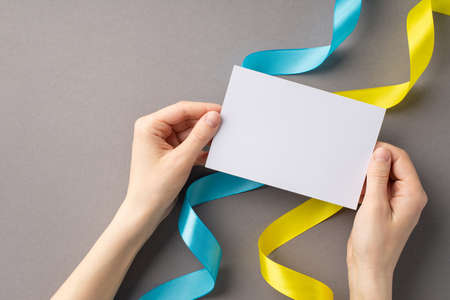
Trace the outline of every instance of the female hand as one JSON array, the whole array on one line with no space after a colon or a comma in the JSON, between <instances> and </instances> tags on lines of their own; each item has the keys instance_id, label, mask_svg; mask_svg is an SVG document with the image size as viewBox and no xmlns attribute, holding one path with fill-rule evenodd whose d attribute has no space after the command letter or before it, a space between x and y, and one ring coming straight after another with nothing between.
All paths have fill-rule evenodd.
<instances>
[{"instance_id":1,"label":"female hand","mask_svg":"<svg viewBox=\"0 0 450 300\"><path fill-rule=\"evenodd\" d=\"M348 241L347 258L350 293L351 299L392 299L392 279L394 269L407 240L418 221L422 210L427 202L427 197L423 189L413 164L404 150L385 143L378 143L374 152L368 168L365 193L363 197L363 201L356 215L352 231Z\"/></svg>"},{"instance_id":2,"label":"female hand","mask_svg":"<svg viewBox=\"0 0 450 300\"><path fill-rule=\"evenodd\" d=\"M217 131L220 123L220 105L211 103L189 102L181 102L169 106L149 115L139 118L135 124L129 184L126 198L121 208L129 218L135 216L145 219L150 217L158 223L168 214L173 206L175 198L185 183L194 164L204 164L208 153L202 150L211 140Z\"/></svg>"},{"instance_id":3,"label":"female hand","mask_svg":"<svg viewBox=\"0 0 450 300\"><path fill-rule=\"evenodd\" d=\"M53 296L52 299L113 299L120 284L136 254L160 222L169 212L177 195L186 181L194 163L204 163L207 153L202 150L209 142L217 131L220 121L220 105L207 103L189 102L180 102L137 120L135 125L129 185L126 198L109 225L86 256Z\"/></svg>"}]
</instances>

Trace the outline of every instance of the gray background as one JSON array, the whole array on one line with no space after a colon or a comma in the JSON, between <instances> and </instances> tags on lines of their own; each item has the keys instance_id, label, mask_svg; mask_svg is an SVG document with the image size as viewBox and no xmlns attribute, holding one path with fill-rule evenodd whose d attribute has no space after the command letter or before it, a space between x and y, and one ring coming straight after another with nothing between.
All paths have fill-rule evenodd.
<instances>
[{"instance_id":1,"label":"gray background","mask_svg":"<svg viewBox=\"0 0 450 300\"><path fill-rule=\"evenodd\" d=\"M222 101L232 64L240 64L247 53L262 49L318 46L330 41L334 0L279 0L213 1L209 0L149 1L0 1L0 200L0 299L43 299L49 297L79 262L106 226L124 197L126 189L133 121L138 117L180 100ZM435 54L426 72L402 104L388 112L380 138L407 149L415 162L429 196L430 201L400 260L395 277L394 296L398 299L443 299L449 297L450 247L449 202L450 66L450 17L435 14L436 30ZM360 21L353 35L317 70L288 79L331 91L369 87L402 82L409 78L409 61L406 34L406 14L418 1L365 0ZM198 207L197 212L222 244L224 255L216 289L206 299L286 299L263 281L259 273L256 238L269 223L285 212L301 203L305 197L268 187ZM332 288L338 300L348 296L345 259L346 243L354 215L353 211L346 210L284 246L273 255L276 261L322 280ZM117 299L135 299L159 283L202 267L182 243L176 228L178 208L163 223L138 255L117 295ZM196 169L192 177L204 175L205 169Z\"/></svg>"}]
</instances>

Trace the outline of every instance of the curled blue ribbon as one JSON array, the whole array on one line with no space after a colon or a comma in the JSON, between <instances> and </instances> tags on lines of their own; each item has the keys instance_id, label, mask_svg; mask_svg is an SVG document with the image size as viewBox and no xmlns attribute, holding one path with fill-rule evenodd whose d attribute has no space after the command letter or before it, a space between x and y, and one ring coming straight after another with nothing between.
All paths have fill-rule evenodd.
<instances>
[{"instance_id":1,"label":"curled blue ribbon","mask_svg":"<svg viewBox=\"0 0 450 300\"><path fill-rule=\"evenodd\" d=\"M140 300L161 299L169 300L184 299L197 299L209 293L214 287L218 272L222 254L222 251L219 244L213 235L194 211L193 207L210 201L240 193L256 189L262 186L262 184L251 181L223 173L218 172L213 174L199 179L190 185L186 192L185 199L181 211L178 224L180 234L186 244L199 261L203 264L204 268L174 279L159 286L144 295Z\"/></svg>"},{"instance_id":2,"label":"curled blue ribbon","mask_svg":"<svg viewBox=\"0 0 450 300\"><path fill-rule=\"evenodd\" d=\"M187 246L202 264L204 268L174 279L160 285L150 291L140 298L140 300L166 300L197 299L209 293L214 287L216 281L222 255L222 251L219 244L213 235L193 210L194 206L221 198L259 188L262 184L219 172L199 179L190 185L186 194L179 218L178 225L180 234ZM245 58L242 65L247 68L273 75L288 75L302 73L314 69L324 62L331 54L353 31L359 18L361 7L361 0L336 0L334 11L333 32L333 37L330 45L311 48L268 50L252 53Z\"/></svg>"},{"instance_id":3,"label":"curled blue ribbon","mask_svg":"<svg viewBox=\"0 0 450 300\"><path fill-rule=\"evenodd\" d=\"M244 59L242 66L253 70L272 75L289 75L303 73L314 69L323 63L334 51L353 31L357 24L359 18L361 7L361 0L336 0L334 9L333 30L331 45L310 48L269 50L261 51L250 54Z\"/></svg>"}]
</instances>

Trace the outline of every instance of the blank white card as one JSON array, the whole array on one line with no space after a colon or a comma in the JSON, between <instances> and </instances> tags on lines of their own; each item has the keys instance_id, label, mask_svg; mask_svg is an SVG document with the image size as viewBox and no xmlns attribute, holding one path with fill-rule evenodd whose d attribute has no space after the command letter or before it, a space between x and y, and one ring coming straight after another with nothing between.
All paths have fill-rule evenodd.
<instances>
[{"instance_id":1,"label":"blank white card","mask_svg":"<svg viewBox=\"0 0 450 300\"><path fill-rule=\"evenodd\" d=\"M211 145L206 167L247 179L347 207L355 209L360 195L371 154L375 145L385 113L385 109L283 79L235 66L232 73L222 108L222 124Z\"/></svg>"}]
</instances>

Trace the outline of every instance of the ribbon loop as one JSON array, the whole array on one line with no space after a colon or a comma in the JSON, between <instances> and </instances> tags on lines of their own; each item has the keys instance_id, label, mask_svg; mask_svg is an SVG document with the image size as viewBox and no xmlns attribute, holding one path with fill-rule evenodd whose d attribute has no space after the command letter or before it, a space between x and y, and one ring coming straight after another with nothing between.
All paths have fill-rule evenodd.
<instances>
[{"instance_id":1,"label":"ribbon loop","mask_svg":"<svg viewBox=\"0 0 450 300\"><path fill-rule=\"evenodd\" d=\"M140 298L142 300L149 300L162 299L166 300L193 299L197 299L209 293L214 287L218 272L222 255L222 251L219 244L213 235L197 215L193 209L194 206L225 197L259 188L262 184L254 182L230 175L219 172L199 179L192 183L187 190L179 218L178 224L179 232L185 243L190 250L204 266L204 268L169 281L153 289Z\"/></svg>"},{"instance_id":2,"label":"ribbon loop","mask_svg":"<svg viewBox=\"0 0 450 300\"><path fill-rule=\"evenodd\" d=\"M334 9L333 30L332 40L330 45L311 48L266 50L253 53L247 56L244 60L242 66L257 71L273 75L287 75L303 73L314 69L323 63L353 31L357 24L359 18L361 7L361 0L336 0Z\"/></svg>"}]
</instances>

